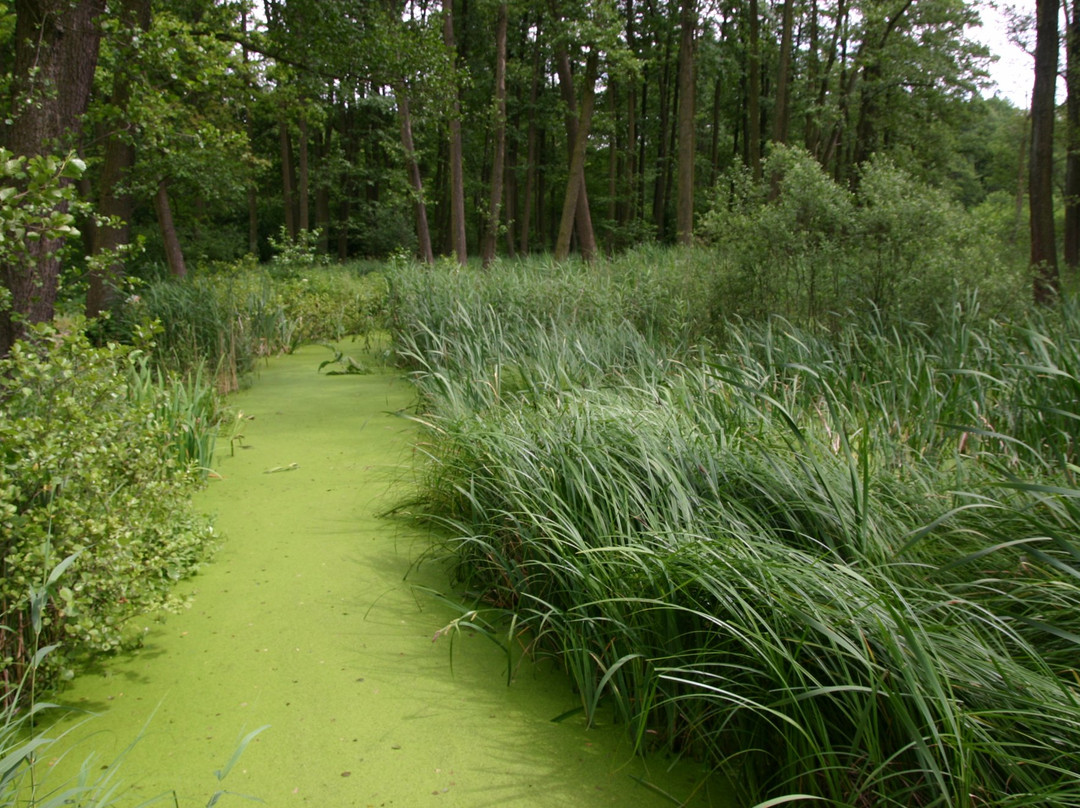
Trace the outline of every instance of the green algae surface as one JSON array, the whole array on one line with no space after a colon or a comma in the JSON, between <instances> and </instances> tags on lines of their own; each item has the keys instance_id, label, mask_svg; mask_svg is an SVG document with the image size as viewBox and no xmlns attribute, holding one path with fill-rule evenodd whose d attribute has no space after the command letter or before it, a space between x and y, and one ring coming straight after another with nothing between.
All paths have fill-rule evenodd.
<instances>
[{"instance_id":1,"label":"green algae surface","mask_svg":"<svg viewBox=\"0 0 1080 808\"><path fill-rule=\"evenodd\" d=\"M271 361L251 388L232 398L242 438L220 442L215 478L196 503L214 516L222 547L196 578L184 584L192 603L189 611L145 622L145 641L138 651L107 660L79 677L61 696L60 702L96 714L73 729L50 774L55 783L93 752L95 767L120 755L125 806L167 794L164 805L202 806L221 789L228 791L216 804L248 804L235 795L253 795L271 806L315 805L331 808L355 806L667 806L673 803L663 792L692 806L724 805L697 766L634 756L619 726L586 729L578 717L552 722L578 704L565 675L540 664L521 663L508 687L504 653L480 636L458 635L451 660L449 640L438 632L459 614L425 590L448 590L446 578L435 566L412 569L428 542L423 533L377 515L401 493L396 482L407 478L415 426L399 414L414 398L406 381L393 372L328 377L315 372L327 349L313 346ZM222 781L218 779L244 737L264 725Z\"/></svg>"}]
</instances>

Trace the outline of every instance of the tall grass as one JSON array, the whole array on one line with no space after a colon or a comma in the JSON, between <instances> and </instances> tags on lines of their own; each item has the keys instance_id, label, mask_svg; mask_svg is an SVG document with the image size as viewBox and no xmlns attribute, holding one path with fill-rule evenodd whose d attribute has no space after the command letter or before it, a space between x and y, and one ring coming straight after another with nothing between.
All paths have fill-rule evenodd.
<instances>
[{"instance_id":1,"label":"tall grass","mask_svg":"<svg viewBox=\"0 0 1080 808\"><path fill-rule=\"evenodd\" d=\"M447 278L403 269L391 280L399 354L413 367L422 394L425 456L415 497L401 507L441 527L441 550L480 617L508 644L557 657L572 676L586 717L613 711L643 750L656 745L722 767L738 785L743 803L815 797L840 805L1035 805L1080 803L1080 542L1080 490L1075 483L1080 338L1073 304L1014 325L979 318L974 303L941 312L934 329L872 317L833 333L796 328L780 320L729 325L717 332L715 346L688 350L694 336L657 340L618 316L625 291L606 277L572 273L566 281L590 292L576 297L521 275ZM656 324L650 335L681 333L678 325ZM488 287L506 282L503 300Z\"/></svg>"},{"instance_id":2,"label":"tall grass","mask_svg":"<svg viewBox=\"0 0 1080 808\"><path fill-rule=\"evenodd\" d=\"M149 283L126 300L106 328L123 341L135 341L139 333L154 333L153 363L162 371L186 376L199 371L210 373L221 393L234 391L262 357L294 350L299 344L340 340L347 336L365 335L382 328L386 288L382 275L367 273L368 267L305 267L305 272L276 273L242 264L180 280L170 279Z\"/></svg>"}]
</instances>

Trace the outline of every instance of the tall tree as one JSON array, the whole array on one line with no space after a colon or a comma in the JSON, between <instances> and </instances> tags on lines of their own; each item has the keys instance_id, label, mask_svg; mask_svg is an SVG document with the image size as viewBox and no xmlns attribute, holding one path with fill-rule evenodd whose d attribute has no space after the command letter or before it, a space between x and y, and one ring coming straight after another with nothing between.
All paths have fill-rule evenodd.
<instances>
[{"instance_id":1,"label":"tall tree","mask_svg":"<svg viewBox=\"0 0 1080 808\"><path fill-rule=\"evenodd\" d=\"M16 17L14 62L12 73L10 111L11 123L6 132L7 147L17 156L30 156L67 151L75 144L74 134L87 107L97 62L101 34L97 18L104 12L105 0L19 0L15 4ZM0 269L0 277L10 293L10 308L0 311L0 355L6 355L14 341L23 336L27 323L52 320L58 287L62 239L44 238L27 245L32 260L26 263L4 264Z\"/></svg>"},{"instance_id":2,"label":"tall tree","mask_svg":"<svg viewBox=\"0 0 1080 808\"><path fill-rule=\"evenodd\" d=\"M677 226L677 237L680 244L689 245L693 240L694 168L695 156L695 93L696 79L694 53L697 22L696 0L682 0L680 9L679 90L678 141Z\"/></svg>"},{"instance_id":3,"label":"tall tree","mask_svg":"<svg viewBox=\"0 0 1080 808\"><path fill-rule=\"evenodd\" d=\"M463 143L461 121L461 107L456 82L449 124L450 140L449 147L451 234L452 249L459 264L464 265L467 261L466 230L464 188ZM443 9L443 29L444 43L448 52L452 54L456 53L456 44L454 32L454 13L452 0L444 0ZM452 64L452 69L456 69L456 58Z\"/></svg>"},{"instance_id":4,"label":"tall tree","mask_svg":"<svg viewBox=\"0 0 1080 808\"><path fill-rule=\"evenodd\" d=\"M554 256L556 261L564 260L568 256L573 225L576 210L583 200L585 154L593 113L599 56L598 49L594 45L587 58L582 97L567 182ZM595 244L590 248L583 243L581 247L583 258L590 260L595 256Z\"/></svg>"},{"instance_id":5,"label":"tall tree","mask_svg":"<svg viewBox=\"0 0 1080 808\"><path fill-rule=\"evenodd\" d=\"M579 109L568 50L565 44L559 43L556 54L556 64L561 94L566 108L565 116L570 170L581 176L571 175L568 179L568 185L576 189L573 206L570 210L572 222L577 234L579 250L590 260L597 250L584 171L585 162L584 158L588 132L582 141L582 158L575 166L574 157L584 115L583 106ZM588 74L585 79L585 93L595 92L595 74L590 88ZM556 254L563 236L561 223L556 242ZM568 254L571 234L569 230L566 235L566 250Z\"/></svg>"},{"instance_id":6,"label":"tall tree","mask_svg":"<svg viewBox=\"0 0 1080 808\"><path fill-rule=\"evenodd\" d=\"M758 0L749 0L747 8L748 21L747 90L746 117L747 160L756 181L761 178L761 57L760 24Z\"/></svg>"},{"instance_id":7,"label":"tall tree","mask_svg":"<svg viewBox=\"0 0 1080 808\"><path fill-rule=\"evenodd\" d=\"M1031 110L1032 131L1029 164L1029 192L1031 241L1030 262L1033 272L1033 295L1035 302L1045 305L1054 299L1058 290L1058 274L1053 205L1053 150L1055 102L1059 40L1057 0L1036 0L1036 37L1034 82Z\"/></svg>"},{"instance_id":8,"label":"tall tree","mask_svg":"<svg viewBox=\"0 0 1080 808\"><path fill-rule=\"evenodd\" d=\"M106 221L100 226L91 226L90 251L95 257L120 249L131 242L131 224L135 211L135 197L128 186L136 157L133 117L130 108L134 73L139 70L136 44L140 36L149 30L151 22L151 0L123 0L120 6L119 22L120 38L114 48L113 81L105 118L103 122L105 146L97 193L97 212ZM117 259L103 266L93 266L88 274L86 315L94 317L111 307L115 289L124 273L123 263Z\"/></svg>"},{"instance_id":9,"label":"tall tree","mask_svg":"<svg viewBox=\"0 0 1080 808\"><path fill-rule=\"evenodd\" d=\"M506 93L508 4L503 2L499 4L496 27L495 56L496 61L495 80L495 145L491 176L491 184L487 225L482 251L482 259L484 266L489 265L495 256L503 197L503 184L506 153L507 100Z\"/></svg>"},{"instance_id":10,"label":"tall tree","mask_svg":"<svg viewBox=\"0 0 1080 808\"><path fill-rule=\"evenodd\" d=\"M418 250L421 260L428 264L434 264L434 257L424 195L424 188L419 163L417 159L413 135L409 97L402 84L396 94L402 141L410 183L414 196L414 204Z\"/></svg>"},{"instance_id":11,"label":"tall tree","mask_svg":"<svg viewBox=\"0 0 1080 808\"><path fill-rule=\"evenodd\" d=\"M1071 269L1080 268L1080 0L1073 0L1071 6L1065 1L1064 6L1069 13L1066 32L1066 85L1067 89L1066 110L1066 143L1065 208L1063 244L1064 262Z\"/></svg>"}]
</instances>

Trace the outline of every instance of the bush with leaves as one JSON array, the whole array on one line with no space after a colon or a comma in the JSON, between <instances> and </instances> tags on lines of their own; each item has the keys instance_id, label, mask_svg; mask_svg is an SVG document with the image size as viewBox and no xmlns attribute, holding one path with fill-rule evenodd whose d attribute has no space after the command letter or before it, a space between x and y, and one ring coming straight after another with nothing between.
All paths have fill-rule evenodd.
<instances>
[{"instance_id":1,"label":"bush with leaves","mask_svg":"<svg viewBox=\"0 0 1080 808\"><path fill-rule=\"evenodd\" d=\"M204 556L213 533L207 521L191 512L190 495L199 482L197 471L174 450L180 436L166 416L165 392L135 391L131 382L141 358L138 349L109 345L94 349L81 334L60 334L45 326L36 326L27 341L16 343L0 367L0 622L9 629L0 633L0 698L6 698L32 663L35 647L57 645L38 672L39 681L48 683L71 674L73 660L82 653L112 651L133 637L125 628L133 616L180 603L172 592L175 582L193 572ZM33 613L29 594L61 560L77 554L45 608Z\"/></svg>"},{"instance_id":2,"label":"bush with leaves","mask_svg":"<svg viewBox=\"0 0 1080 808\"><path fill-rule=\"evenodd\" d=\"M717 247L722 255L722 281L718 287L724 311L754 317L778 314L800 320L871 306L895 320L924 317L945 301L961 299L967 290L980 289L984 307L998 312L1026 298L1023 272L1001 259L1008 253L981 220L948 199L946 193L922 183L885 159L874 159L863 165L854 191L835 183L809 154L799 149L775 146L764 164L764 181L755 184L744 169L731 170L718 185L712 208L703 216L698 231L706 242Z\"/></svg>"}]
</instances>

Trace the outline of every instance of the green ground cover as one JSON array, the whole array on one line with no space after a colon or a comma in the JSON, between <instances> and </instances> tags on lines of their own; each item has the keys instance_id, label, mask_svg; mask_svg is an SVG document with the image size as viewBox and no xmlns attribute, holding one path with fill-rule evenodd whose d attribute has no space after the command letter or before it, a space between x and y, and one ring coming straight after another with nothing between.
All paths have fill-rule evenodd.
<instances>
[{"instance_id":1,"label":"green ground cover","mask_svg":"<svg viewBox=\"0 0 1080 808\"><path fill-rule=\"evenodd\" d=\"M226 537L214 561L180 589L193 597L189 611L148 622L140 650L103 660L59 695L64 704L98 713L47 754L64 757L50 772L41 793L58 786L92 750L97 765L123 754L119 777L131 789L118 804L129 805L175 790L179 805L202 805L219 789L257 796L273 806L494 806L667 805L671 802L640 782L639 777L693 805L724 805L715 783L702 783L702 769L685 762L669 773L664 755L638 759L621 729L605 718L600 727L586 730L579 716L552 723L576 704L566 677L555 665L514 659L514 686L506 687L505 655L494 645L468 631L439 633L461 614L428 593L446 590L445 572L437 565L411 566L432 540L425 530L376 514L391 504L411 464L415 425L398 414L415 400L415 391L396 372L330 376L315 371L330 356L325 348L310 346L271 361L254 384L230 401L241 414L230 442L219 440L217 474L196 505L216 515L217 531ZM244 735L265 725L222 784L215 777ZM357 357L357 344L345 344L340 350Z\"/></svg>"}]
</instances>

